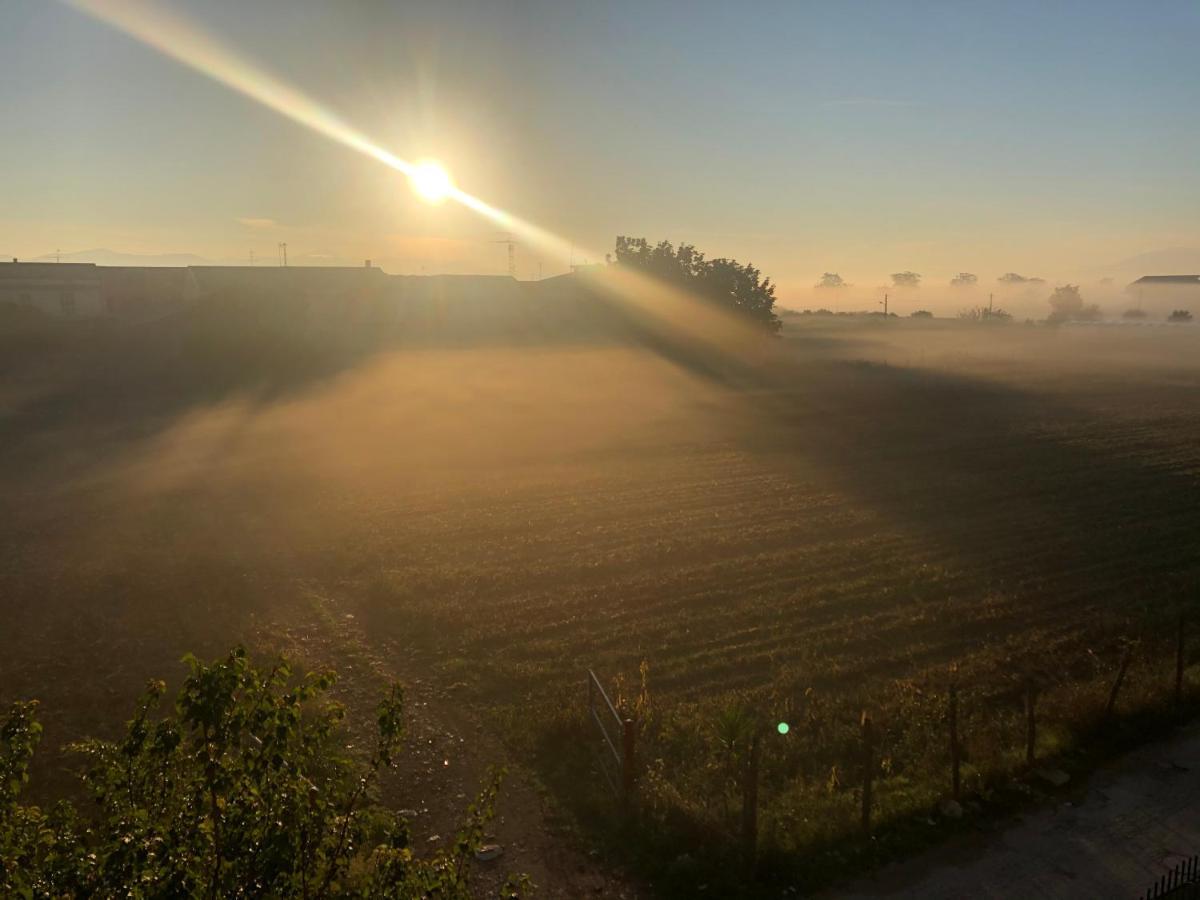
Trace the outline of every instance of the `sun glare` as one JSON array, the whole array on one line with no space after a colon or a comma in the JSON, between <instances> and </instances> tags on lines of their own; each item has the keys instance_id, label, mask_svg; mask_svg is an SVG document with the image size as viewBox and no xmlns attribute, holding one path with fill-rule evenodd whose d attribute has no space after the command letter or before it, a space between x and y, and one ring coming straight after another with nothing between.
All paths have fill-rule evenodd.
<instances>
[{"instance_id":1,"label":"sun glare","mask_svg":"<svg viewBox=\"0 0 1200 900\"><path fill-rule=\"evenodd\" d=\"M432 161L422 161L410 172L408 177L413 188L418 195L427 202L435 204L440 203L446 199L454 190L452 181L446 170L439 163Z\"/></svg>"}]
</instances>

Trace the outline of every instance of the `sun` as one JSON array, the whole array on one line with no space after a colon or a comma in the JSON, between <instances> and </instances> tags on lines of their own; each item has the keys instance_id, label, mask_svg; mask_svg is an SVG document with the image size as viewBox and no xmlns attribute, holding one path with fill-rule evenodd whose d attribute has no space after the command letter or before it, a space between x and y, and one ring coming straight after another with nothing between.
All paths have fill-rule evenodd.
<instances>
[{"instance_id":1,"label":"sun","mask_svg":"<svg viewBox=\"0 0 1200 900\"><path fill-rule=\"evenodd\" d=\"M408 175L412 187L419 197L432 204L438 204L445 200L454 190L453 183L447 171L436 161L426 160L418 163Z\"/></svg>"}]
</instances>

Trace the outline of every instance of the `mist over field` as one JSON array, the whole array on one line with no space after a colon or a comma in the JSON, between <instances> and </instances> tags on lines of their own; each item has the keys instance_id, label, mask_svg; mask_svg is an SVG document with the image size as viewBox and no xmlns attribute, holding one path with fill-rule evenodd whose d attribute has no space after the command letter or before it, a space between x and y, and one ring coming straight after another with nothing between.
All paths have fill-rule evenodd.
<instances>
[{"instance_id":1,"label":"mist over field","mask_svg":"<svg viewBox=\"0 0 1200 900\"><path fill-rule=\"evenodd\" d=\"M797 4L316 0L9 0L0 34L0 897L725 900L1193 897L1200 885L1200 172L1200 7L1183 0L900 4L870 0Z\"/></svg>"},{"instance_id":2,"label":"mist over field","mask_svg":"<svg viewBox=\"0 0 1200 900\"><path fill-rule=\"evenodd\" d=\"M788 803L823 804L825 824L776 838L789 854L838 832L846 796L820 793L832 756L862 703L874 709L898 759L937 733L917 730L905 684L935 689L949 664L1009 714L1004 692L1015 672L1068 660L1046 683L1043 705L1069 715L1080 691L1116 663L1115 641L1135 610L1168 609L1196 577L1198 434L1192 403L1200 383L1200 336L1194 328L991 326L941 320L794 317L754 365L730 370L616 335L584 331L529 343L502 337L417 346L359 329L313 339L257 326L248 341L202 308L186 316L130 329L42 337L38 353L12 354L5 368L0 489L5 554L0 580L6 611L0 674L11 693L41 697L50 747L87 733L108 734L144 679L170 673L182 653L218 654L233 641L348 672L345 697L354 705L388 672L424 685L424 701L495 728L565 796L602 790L575 749L588 733L573 708L587 667L635 684L644 665L658 726L683 732L735 702L811 723L789 750L803 774L786 792L773 781L764 815L788 817ZM978 772L1004 765L1001 719L976 731ZM668 758L661 788L695 778L707 757L701 751ZM1150 657L1131 676L1131 704L1156 678ZM886 778L877 788L899 812L924 796L890 795ZM43 790L54 787L58 756L48 754Z\"/></svg>"}]
</instances>

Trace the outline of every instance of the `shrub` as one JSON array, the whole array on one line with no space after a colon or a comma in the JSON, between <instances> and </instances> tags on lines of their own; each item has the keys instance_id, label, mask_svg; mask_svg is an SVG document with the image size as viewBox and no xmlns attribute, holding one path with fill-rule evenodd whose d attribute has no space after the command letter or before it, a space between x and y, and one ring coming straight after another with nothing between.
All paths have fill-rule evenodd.
<instances>
[{"instance_id":1,"label":"shrub","mask_svg":"<svg viewBox=\"0 0 1200 900\"><path fill-rule=\"evenodd\" d=\"M929 319L933 318L933 314L929 311L925 310L917 310L909 314L911 318Z\"/></svg>"},{"instance_id":2,"label":"shrub","mask_svg":"<svg viewBox=\"0 0 1200 900\"><path fill-rule=\"evenodd\" d=\"M1122 314L1122 318L1129 320L1138 320L1145 319L1147 314L1143 309L1132 308L1127 310Z\"/></svg>"},{"instance_id":3,"label":"shrub","mask_svg":"<svg viewBox=\"0 0 1200 900\"><path fill-rule=\"evenodd\" d=\"M343 710L323 697L334 682L333 674L310 674L296 680L283 660L265 673L255 668L241 648L208 666L189 656L190 673L176 697L173 714L156 718L166 686L154 681L141 699L120 741L89 740L72 747L87 761L83 781L93 803L77 808L65 800L49 812L19 802L40 733L35 703L14 703L0 730L0 892L5 896L208 896L462 898L470 896L470 862L492 812L500 775L495 774L471 808L452 848L422 860L413 855L405 818L380 807L375 798L378 775L396 760L403 735L403 696L396 685L378 705L374 745L366 761L347 758L340 732ZM528 885L525 879L509 882L509 896L517 896Z\"/></svg>"},{"instance_id":4,"label":"shrub","mask_svg":"<svg viewBox=\"0 0 1200 900\"><path fill-rule=\"evenodd\" d=\"M1177 323L1190 322L1194 318L1190 311L1183 309L1176 309L1171 312L1167 318L1168 322Z\"/></svg>"}]
</instances>

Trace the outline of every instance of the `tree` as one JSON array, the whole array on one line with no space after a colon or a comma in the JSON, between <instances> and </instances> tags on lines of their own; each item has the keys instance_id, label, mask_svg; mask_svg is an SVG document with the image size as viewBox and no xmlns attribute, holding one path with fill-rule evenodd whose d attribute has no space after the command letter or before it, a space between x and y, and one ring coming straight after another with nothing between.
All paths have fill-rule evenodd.
<instances>
[{"instance_id":1,"label":"tree","mask_svg":"<svg viewBox=\"0 0 1200 900\"><path fill-rule=\"evenodd\" d=\"M921 274L910 271L895 273L891 275L893 282L893 286L899 288L916 288L920 286Z\"/></svg>"},{"instance_id":2,"label":"tree","mask_svg":"<svg viewBox=\"0 0 1200 900\"><path fill-rule=\"evenodd\" d=\"M378 706L374 746L365 762L346 759L340 707L323 698L335 679L327 673L295 678L284 660L265 672L255 668L240 648L208 666L188 657L190 673L177 695L172 714L157 718L166 685L154 681L140 700L121 740L88 740L72 748L87 761L83 780L92 802L78 808L65 801L49 812L19 802L40 732L34 703L15 703L0 729L0 893L4 896L356 897L395 898L432 897L460 900L470 897L470 863L492 813L499 777L495 774L468 814L452 848L424 859L413 856L406 819L375 802L376 778L397 759L403 735L403 695L395 685ZM520 896L528 880L510 881L508 897Z\"/></svg>"},{"instance_id":3,"label":"tree","mask_svg":"<svg viewBox=\"0 0 1200 900\"><path fill-rule=\"evenodd\" d=\"M1129 320L1139 320L1147 318L1147 313L1143 310L1139 308L1132 308L1125 311L1122 315L1123 318Z\"/></svg>"},{"instance_id":4,"label":"tree","mask_svg":"<svg viewBox=\"0 0 1200 900\"><path fill-rule=\"evenodd\" d=\"M617 236L614 264L644 272L747 319L772 333L777 332L782 324L774 312L775 287L756 267L725 258L708 259L691 244L681 244L676 248L667 240L651 246L646 239Z\"/></svg>"},{"instance_id":5,"label":"tree","mask_svg":"<svg viewBox=\"0 0 1200 900\"><path fill-rule=\"evenodd\" d=\"M933 314L929 311L925 310L917 310L910 313L910 318L930 319L933 318Z\"/></svg>"},{"instance_id":6,"label":"tree","mask_svg":"<svg viewBox=\"0 0 1200 900\"><path fill-rule=\"evenodd\" d=\"M1044 283L1044 279L1037 277L1029 277L1023 276L1017 273L1010 272L996 278L1001 285L1012 286L1027 284L1033 285Z\"/></svg>"},{"instance_id":7,"label":"tree","mask_svg":"<svg viewBox=\"0 0 1200 900\"><path fill-rule=\"evenodd\" d=\"M833 273L827 272L822 275L821 281L814 287L821 289L838 289L850 287L838 273Z\"/></svg>"},{"instance_id":8,"label":"tree","mask_svg":"<svg viewBox=\"0 0 1200 900\"><path fill-rule=\"evenodd\" d=\"M1191 312L1185 309L1176 309L1171 312L1167 318L1167 322L1178 323L1184 323L1193 321L1193 316Z\"/></svg>"},{"instance_id":9,"label":"tree","mask_svg":"<svg viewBox=\"0 0 1200 900\"><path fill-rule=\"evenodd\" d=\"M1056 323L1071 321L1097 321L1101 316L1099 308L1096 304L1085 305L1078 285L1067 284L1055 288L1049 299L1052 310L1046 321Z\"/></svg>"},{"instance_id":10,"label":"tree","mask_svg":"<svg viewBox=\"0 0 1200 900\"><path fill-rule=\"evenodd\" d=\"M975 286L978 281L977 276L971 273L962 272L950 280L951 286L958 287L966 287Z\"/></svg>"}]
</instances>

